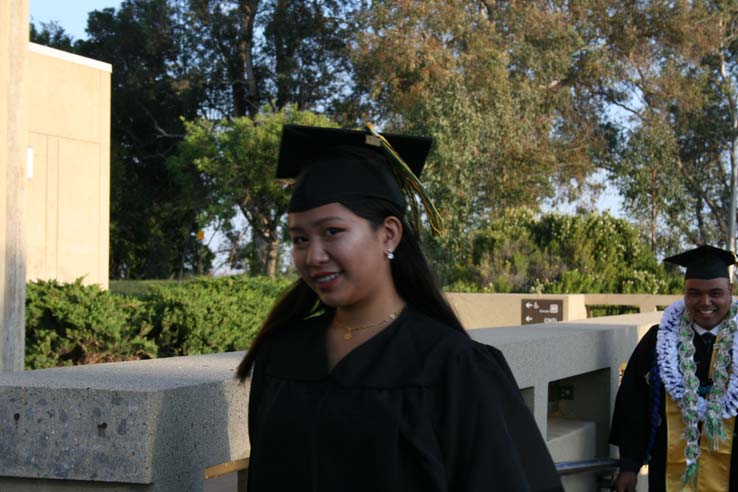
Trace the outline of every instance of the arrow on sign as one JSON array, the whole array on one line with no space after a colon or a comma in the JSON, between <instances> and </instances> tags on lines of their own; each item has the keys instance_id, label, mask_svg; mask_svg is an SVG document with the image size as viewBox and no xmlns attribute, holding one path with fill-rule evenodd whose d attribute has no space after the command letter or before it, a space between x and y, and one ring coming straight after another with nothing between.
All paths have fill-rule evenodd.
<instances>
[{"instance_id":1,"label":"arrow on sign","mask_svg":"<svg viewBox=\"0 0 738 492\"><path fill-rule=\"evenodd\" d=\"M528 316L526 316L525 320L528 322L532 321L533 319L532 317Z\"/></svg>"},{"instance_id":2,"label":"arrow on sign","mask_svg":"<svg viewBox=\"0 0 738 492\"><path fill-rule=\"evenodd\" d=\"M526 302L525 307L529 309L530 308L534 305L533 304L529 302Z\"/></svg>"}]
</instances>

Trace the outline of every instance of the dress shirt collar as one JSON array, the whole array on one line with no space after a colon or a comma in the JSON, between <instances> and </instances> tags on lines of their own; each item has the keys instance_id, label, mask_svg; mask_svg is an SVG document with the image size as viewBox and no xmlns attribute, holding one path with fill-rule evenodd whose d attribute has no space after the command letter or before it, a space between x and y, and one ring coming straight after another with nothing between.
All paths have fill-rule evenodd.
<instances>
[{"instance_id":1,"label":"dress shirt collar","mask_svg":"<svg viewBox=\"0 0 738 492\"><path fill-rule=\"evenodd\" d=\"M722 323L720 323L711 329L707 330L698 325L697 323L693 322L692 325L693 328L698 335L701 336L705 333L709 332L710 333L717 337L720 327Z\"/></svg>"}]
</instances>

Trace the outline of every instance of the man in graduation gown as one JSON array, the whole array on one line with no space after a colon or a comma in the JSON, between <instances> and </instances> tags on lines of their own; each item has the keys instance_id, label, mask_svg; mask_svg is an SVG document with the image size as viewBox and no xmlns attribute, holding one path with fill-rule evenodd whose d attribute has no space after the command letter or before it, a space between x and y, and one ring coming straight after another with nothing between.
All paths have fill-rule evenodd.
<instances>
[{"instance_id":1,"label":"man in graduation gown","mask_svg":"<svg viewBox=\"0 0 738 492\"><path fill-rule=\"evenodd\" d=\"M664 260L685 267L684 299L676 302L666 309L659 324L652 327L639 343L628 362L616 400L610 439L620 450L620 471L613 484L615 492L634 492L638 472L645 463L649 465L649 492L689 490L699 492L738 491L738 451L734 453L734 424L738 406L738 380L733 369L733 361L736 327L736 308L732 296L732 284L729 279L729 268L737 260L732 252L704 245Z\"/></svg>"}]
</instances>

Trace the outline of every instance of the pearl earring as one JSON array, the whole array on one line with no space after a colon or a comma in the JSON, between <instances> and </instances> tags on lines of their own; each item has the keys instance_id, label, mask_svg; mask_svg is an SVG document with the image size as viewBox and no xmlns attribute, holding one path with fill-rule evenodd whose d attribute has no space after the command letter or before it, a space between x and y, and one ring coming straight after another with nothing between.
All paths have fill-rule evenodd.
<instances>
[{"instance_id":1,"label":"pearl earring","mask_svg":"<svg viewBox=\"0 0 738 492\"><path fill-rule=\"evenodd\" d=\"M390 261L394 259L394 254L392 250L391 249L387 249L385 252L385 254L388 260L390 260Z\"/></svg>"}]
</instances>

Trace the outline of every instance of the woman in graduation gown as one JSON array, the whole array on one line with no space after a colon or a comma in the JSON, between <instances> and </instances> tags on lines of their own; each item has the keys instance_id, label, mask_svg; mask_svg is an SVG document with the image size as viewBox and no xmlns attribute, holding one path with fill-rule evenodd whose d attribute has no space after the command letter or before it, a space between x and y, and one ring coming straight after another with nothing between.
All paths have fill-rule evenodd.
<instances>
[{"instance_id":1,"label":"woman in graduation gown","mask_svg":"<svg viewBox=\"0 0 738 492\"><path fill-rule=\"evenodd\" d=\"M243 381L252 370L248 421L251 446L248 492L275 491L506 491L562 491L548 450L500 351L470 339L436 285L418 244L417 233L406 221L406 206L417 204L415 193L419 193L431 223L438 228L438 218L417 179L431 145L430 139L377 134L369 125L366 132L285 125L283 130L278 167L278 178L297 178L289 206L288 220L294 263L301 277L276 303L237 371Z\"/></svg>"}]
</instances>

